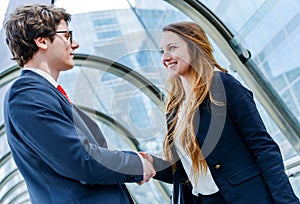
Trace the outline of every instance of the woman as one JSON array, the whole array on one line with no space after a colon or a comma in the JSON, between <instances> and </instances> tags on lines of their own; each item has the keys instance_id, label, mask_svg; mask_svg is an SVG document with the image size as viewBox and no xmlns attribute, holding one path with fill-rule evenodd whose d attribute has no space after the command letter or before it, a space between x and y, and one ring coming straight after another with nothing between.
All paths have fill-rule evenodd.
<instances>
[{"instance_id":1,"label":"woman","mask_svg":"<svg viewBox=\"0 0 300 204\"><path fill-rule=\"evenodd\" d=\"M252 92L244 87L222 67L216 61L213 55L213 50L205 33L200 26L192 22L179 22L164 26L161 41L162 64L171 71L169 99L166 106L168 129L164 142L164 152L169 164L145 153L140 154L152 162L158 172L154 178L174 184L172 202L177 203L200 203L204 204L213 203L221 204L226 203L250 204L257 203L261 204L276 203L299 203L298 199L294 193L284 169L283 161L278 146L267 132L258 112L254 101ZM166 167L172 162L172 167Z\"/></svg>"}]
</instances>

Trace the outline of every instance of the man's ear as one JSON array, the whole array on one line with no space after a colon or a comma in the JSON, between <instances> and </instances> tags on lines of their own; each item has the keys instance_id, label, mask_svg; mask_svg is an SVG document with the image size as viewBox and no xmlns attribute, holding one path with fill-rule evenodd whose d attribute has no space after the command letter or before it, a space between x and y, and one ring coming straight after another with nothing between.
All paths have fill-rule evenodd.
<instances>
[{"instance_id":1,"label":"man's ear","mask_svg":"<svg viewBox=\"0 0 300 204\"><path fill-rule=\"evenodd\" d=\"M38 37L34 39L35 42L38 48L39 47L41 49L47 49L48 45L49 39L48 39L44 37Z\"/></svg>"}]
</instances>

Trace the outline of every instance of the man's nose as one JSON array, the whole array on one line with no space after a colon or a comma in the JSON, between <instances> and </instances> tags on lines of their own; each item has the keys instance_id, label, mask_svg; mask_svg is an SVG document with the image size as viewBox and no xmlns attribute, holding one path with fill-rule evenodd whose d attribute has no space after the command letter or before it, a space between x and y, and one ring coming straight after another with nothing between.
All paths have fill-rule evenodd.
<instances>
[{"instance_id":1,"label":"man's nose","mask_svg":"<svg viewBox=\"0 0 300 204\"><path fill-rule=\"evenodd\" d=\"M71 46L73 50L74 48L74 50L78 48L79 48L79 43L77 41L73 40L72 41L72 42Z\"/></svg>"}]
</instances>

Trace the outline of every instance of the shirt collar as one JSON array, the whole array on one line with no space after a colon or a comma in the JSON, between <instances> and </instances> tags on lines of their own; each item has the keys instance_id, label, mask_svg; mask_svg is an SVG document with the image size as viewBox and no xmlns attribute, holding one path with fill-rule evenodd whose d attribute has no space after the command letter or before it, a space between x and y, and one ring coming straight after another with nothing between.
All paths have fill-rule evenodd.
<instances>
[{"instance_id":1,"label":"shirt collar","mask_svg":"<svg viewBox=\"0 0 300 204\"><path fill-rule=\"evenodd\" d=\"M49 74L44 71L40 69L34 68L29 68L25 67L27 68L23 68L23 70L27 70L32 71L40 75L50 82L55 88L56 86L57 88L58 84Z\"/></svg>"}]
</instances>

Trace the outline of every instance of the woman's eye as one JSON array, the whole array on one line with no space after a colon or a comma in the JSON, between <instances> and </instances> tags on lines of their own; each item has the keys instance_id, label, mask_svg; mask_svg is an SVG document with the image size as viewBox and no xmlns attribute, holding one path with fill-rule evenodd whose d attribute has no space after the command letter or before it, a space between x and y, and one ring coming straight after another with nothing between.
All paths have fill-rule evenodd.
<instances>
[{"instance_id":1,"label":"woman's eye","mask_svg":"<svg viewBox=\"0 0 300 204\"><path fill-rule=\"evenodd\" d=\"M169 49L171 50L173 50L177 47L174 46L170 46Z\"/></svg>"}]
</instances>

